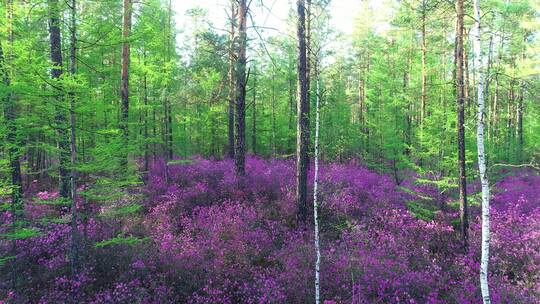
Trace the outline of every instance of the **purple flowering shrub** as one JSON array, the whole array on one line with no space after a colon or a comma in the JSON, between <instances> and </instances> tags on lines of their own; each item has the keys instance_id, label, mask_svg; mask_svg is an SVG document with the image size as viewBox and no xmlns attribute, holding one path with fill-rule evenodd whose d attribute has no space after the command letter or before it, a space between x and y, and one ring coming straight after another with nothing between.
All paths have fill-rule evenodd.
<instances>
[{"instance_id":1,"label":"purple flowering shrub","mask_svg":"<svg viewBox=\"0 0 540 304\"><path fill-rule=\"evenodd\" d=\"M64 206L25 204L25 217L39 229L39 234L17 242L18 253L14 262L0 265L0 303L60 303L72 301L84 303L306 303L314 297L314 262L313 223L296 224L295 187L295 162L287 160L265 160L248 156L245 178L235 176L233 161L214 161L198 158L166 164L156 160L145 179L143 204L128 213L118 213L119 208L134 206L131 193L115 202L90 204L89 219L79 223L79 231L84 231L83 266L76 278L69 273L69 245L71 236L69 222L43 222L38 219L54 216L69 219L69 212ZM323 303L479 303L480 220L478 207L471 210L470 250L465 255L460 248L459 233L452 224L457 212L451 207L445 212L436 211L427 219L416 214L410 202L414 200L435 208L439 205L441 191L432 185L415 183L412 175L397 186L391 176L376 173L354 163L346 164L322 164L320 174L320 214L322 259L321 270L321 294ZM537 191L540 187L540 177L533 172L517 172L498 181L494 190L492 213L492 238L490 272L490 284L494 303L534 303L540 301L540 207ZM11 290L10 271L13 264L20 272L20 286L24 287L24 293ZM0 239L0 257L10 255L10 240ZM32 196L39 200L55 200L55 192L41 192ZM10 218L5 210L0 217L6 224ZM313 193L313 181L309 180L309 198Z\"/></svg>"}]
</instances>

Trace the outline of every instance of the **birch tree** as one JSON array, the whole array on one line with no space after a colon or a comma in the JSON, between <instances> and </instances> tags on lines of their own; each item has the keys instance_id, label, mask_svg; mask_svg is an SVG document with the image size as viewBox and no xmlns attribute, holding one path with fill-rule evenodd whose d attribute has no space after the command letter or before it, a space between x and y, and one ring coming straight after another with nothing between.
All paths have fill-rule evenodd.
<instances>
[{"instance_id":1,"label":"birch tree","mask_svg":"<svg viewBox=\"0 0 540 304\"><path fill-rule=\"evenodd\" d=\"M315 244L316 255L315 272L315 303L318 304L320 303L320 263L321 259L320 246L319 234L318 211L318 193L319 153L319 139L320 117L320 87L318 69L318 65L316 62L315 66L316 88L316 106L315 129L314 158L314 189L313 210L314 222Z\"/></svg>"},{"instance_id":2,"label":"birch tree","mask_svg":"<svg viewBox=\"0 0 540 304\"><path fill-rule=\"evenodd\" d=\"M475 65L478 74L477 93L478 108L477 113L477 138L478 160L482 190L482 230L481 253L480 278L480 283L483 302L485 304L491 303L490 299L488 281L489 244L490 240L489 207L490 194L486 168L484 140L485 112L484 87L485 83L481 45L482 41L481 37L480 14L480 0L474 0L474 15L475 19L474 26L474 53Z\"/></svg>"}]
</instances>

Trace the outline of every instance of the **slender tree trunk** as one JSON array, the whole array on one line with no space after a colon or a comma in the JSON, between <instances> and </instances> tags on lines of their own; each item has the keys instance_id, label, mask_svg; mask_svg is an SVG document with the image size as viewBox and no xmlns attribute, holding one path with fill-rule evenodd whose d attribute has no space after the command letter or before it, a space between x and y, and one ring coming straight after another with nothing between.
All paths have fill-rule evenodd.
<instances>
[{"instance_id":1,"label":"slender tree trunk","mask_svg":"<svg viewBox=\"0 0 540 304\"><path fill-rule=\"evenodd\" d=\"M288 138L288 144L289 148L288 153L293 153L292 147L294 146L294 137L292 136L293 132L294 124L293 120L294 120L295 105L294 88L294 78L292 74L293 73L289 73L288 78L288 100L289 105L288 126L288 130L289 130L288 134L290 134ZM292 64L289 64L289 70L292 70Z\"/></svg>"},{"instance_id":2,"label":"slender tree trunk","mask_svg":"<svg viewBox=\"0 0 540 304\"><path fill-rule=\"evenodd\" d=\"M310 133L311 97L311 61L312 57L311 42L312 39L311 34L311 14L312 0L306 0L305 20L306 52L306 68L307 102L307 110L308 127L306 131L307 133L307 149L309 152L310 146ZM307 152L306 162L308 167L310 162L310 156Z\"/></svg>"},{"instance_id":3,"label":"slender tree trunk","mask_svg":"<svg viewBox=\"0 0 540 304\"><path fill-rule=\"evenodd\" d=\"M235 81L234 77L235 73L235 68L234 70L235 62L234 56L235 50L235 43L236 11L235 0L231 0L230 32L229 43L229 66L228 77L229 83L228 106L228 154L227 152L229 158L234 159L235 155L235 140L234 136L235 122Z\"/></svg>"},{"instance_id":4,"label":"slender tree trunk","mask_svg":"<svg viewBox=\"0 0 540 304\"><path fill-rule=\"evenodd\" d=\"M247 42L246 27L247 12L248 10L246 0L239 0L239 4L237 9L238 27L237 25L238 37L235 37L237 50L235 70L236 90L236 118L235 125L236 129L235 146L235 164L237 174L241 176L245 175L245 109L246 87L246 46Z\"/></svg>"},{"instance_id":5,"label":"slender tree trunk","mask_svg":"<svg viewBox=\"0 0 540 304\"><path fill-rule=\"evenodd\" d=\"M406 115L405 120L406 125L405 136L405 145L404 154L408 156L410 155L412 143L412 102L409 101L407 107ZM408 99L408 92L410 80L410 71L412 64L412 46L409 50L408 54L406 70L404 71L403 82L403 93Z\"/></svg>"},{"instance_id":6,"label":"slender tree trunk","mask_svg":"<svg viewBox=\"0 0 540 304\"><path fill-rule=\"evenodd\" d=\"M252 150L253 154L256 155L257 153L257 146L256 133L257 135L256 118L257 113L256 106L257 83L257 74L256 69L254 66L253 77L253 85L252 116Z\"/></svg>"},{"instance_id":7,"label":"slender tree trunk","mask_svg":"<svg viewBox=\"0 0 540 304\"><path fill-rule=\"evenodd\" d=\"M128 126L129 118L129 76L130 54L130 47L128 39L130 34L131 26L132 4L132 0L124 0L123 9L123 24L122 35L123 41L122 46L121 81L121 112L120 127L123 133L124 149L126 149L124 153L122 163L124 167L127 167L129 148L128 150L129 140L129 124Z\"/></svg>"},{"instance_id":8,"label":"slender tree trunk","mask_svg":"<svg viewBox=\"0 0 540 304\"><path fill-rule=\"evenodd\" d=\"M79 267L79 236L77 222L78 217L77 208L77 185L76 162L77 158L76 135L76 128L75 105L76 97L74 92L69 92L70 102L70 128L71 138L70 142L71 158L71 175L70 177L71 191L71 266L73 275L77 274ZM71 0L70 6L71 12L70 39L69 72L73 78L76 73L76 60L77 42L76 19L76 0Z\"/></svg>"},{"instance_id":9,"label":"slender tree trunk","mask_svg":"<svg viewBox=\"0 0 540 304\"><path fill-rule=\"evenodd\" d=\"M423 0L422 17L422 58L421 56L422 64L422 77L421 100L421 109L420 120L421 132L423 132L424 119L426 115L427 93L427 87L426 89L427 81L427 71L426 62L427 52L426 29L426 2L427 1Z\"/></svg>"},{"instance_id":10,"label":"slender tree trunk","mask_svg":"<svg viewBox=\"0 0 540 304\"><path fill-rule=\"evenodd\" d=\"M490 78L492 68L493 46L493 34L490 35L487 63L487 68L485 74L485 90L484 95L487 100L487 115L486 120L487 138L488 144L491 139L492 127L489 113L491 113L492 109L492 105L489 91L491 76ZM486 157L486 162L489 163L489 158ZM489 145L487 149L489 152Z\"/></svg>"},{"instance_id":11,"label":"slender tree trunk","mask_svg":"<svg viewBox=\"0 0 540 304\"><path fill-rule=\"evenodd\" d=\"M480 0L474 0L475 22L475 39L474 43L475 67L478 72L477 97L478 101L477 124L477 138L478 160L482 190L482 230L481 253L480 278L481 291L484 304L491 303L489 292L488 279L489 245L490 241L489 207L490 193L488 179L486 170L486 166L484 142L485 112L484 87L485 79L483 65L483 58L481 48L481 35L480 20L481 16L480 11Z\"/></svg>"},{"instance_id":12,"label":"slender tree trunk","mask_svg":"<svg viewBox=\"0 0 540 304\"><path fill-rule=\"evenodd\" d=\"M464 251L467 250L468 244L468 230L469 226L468 219L468 210L466 184L466 166L465 143L464 114L465 101L464 94L464 74L463 53L464 49L463 44L463 21L464 15L463 0L457 0L456 3L457 21L456 36L456 81L457 109L458 123L457 127L458 131L458 156L459 178L460 215L461 225L461 232Z\"/></svg>"},{"instance_id":13,"label":"slender tree trunk","mask_svg":"<svg viewBox=\"0 0 540 304\"><path fill-rule=\"evenodd\" d=\"M506 126L506 131L505 150L507 162L511 163L511 152L510 154L511 146L511 142L513 134L513 108L515 96L514 87L514 80L510 80L510 89L508 93L507 111Z\"/></svg>"},{"instance_id":14,"label":"slender tree trunk","mask_svg":"<svg viewBox=\"0 0 540 304\"><path fill-rule=\"evenodd\" d=\"M315 303L318 304L320 303L320 264L321 258L320 247L319 230L318 207L318 200L319 156L319 139L320 117L320 89L318 69L318 63L315 66L316 90L316 101L315 136L314 159L314 191L313 208L314 222L315 244L316 255L315 272Z\"/></svg>"},{"instance_id":15,"label":"slender tree trunk","mask_svg":"<svg viewBox=\"0 0 540 304\"><path fill-rule=\"evenodd\" d=\"M271 88L272 94L271 92L272 106L272 157L276 158L276 106L275 85L274 86L275 79L275 69L276 68L272 67L272 77Z\"/></svg>"},{"instance_id":16,"label":"slender tree trunk","mask_svg":"<svg viewBox=\"0 0 540 304\"><path fill-rule=\"evenodd\" d=\"M147 74L145 69L143 79L143 90L144 114L144 171L148 173L149 167L149 156L148 133L148 89ZM147 67L146 66L146 51L147 50L143 49L143 66Z\"/></svg>"},{"instance_id":17,"label":"slender tree trunk","mask_svg":"<svg viewBox=\"0 0 540 304\"><path fill-rule=\"evenodd\" d=\"M518 102L516 110L517 111L516 115L517 131L516 129L518 141L517 161L520 162L523 157L524 142L523 129L523 121L524 99L524 81L522 77L519 81L519 91ZM525 58L524 50L522 50L521 61L523 62Z\"/></svg>"},{"instance_id":18,"label":"slender tree trunk","mask_svg":"<svg viewBox=\"0 0 540 304\"><path fill-rule=\"evenodd\" d=\"M60 194L63 198L70 199L70 180L69 171L70 147L68 137L69 137L66 126L66 114L63 105L64 99L62 85L58 82L55 83L56 93L56 111L55 120L58 138L59 158ZM58 0L48 0L49 14L50 54L51 63L54 65L51 69L51 76L54 81L59 81L63 73L62 58L62 50Z\"/></svg>"},{"instance_id":19,"label":"slender tree trunk","mask_svg":"<svg viewBox=\"0 0 540 304\"><path fill-rule=\"evenodd\" d=\"M463 60L464 66L464 96L467 112L468 113L472 112L471 111L472 99L470 95L470 85L469 64L469 58L468 51L464 48L463 54L464 62ZM474 83L473 81L473 85L474 87Z\"/></svg>"},{"instance_id":20,"label":"slender tree trunk","mask_svg":"<svg viewBox=\"0 0 540 304\"><path fill-rule=\"evenodd\" d=\"M173 114L172 113L172 107L170 97L168 93L168 88L166 88L166 99L167 115L166 120L167 118L167 135L166 139L167 145L167 159L170 160L173 158L173 137L172 118ZM172 47L171 45L173 37L172 32L173 30L171 21L172 15L172 0L169 0L168 9L168 22L167 27L168 25L167 34L168 32L167 39L167 61L170 62L171 56Z\"/></svg>"},{"instance_id":21,"label":"slender tree trunk","mask_svg":"<svg viewBox=\"0 0 540 304\"><path fill-rule=\"evenodd\" d=\"M298 52L298 64L297 69L298 73L297 86L298 84L297 101L297 144L296 153L297 158L296 179L297 183L296 188L296 201L298 208L297 220L300 222L306 222L307 218L307 172L309 132L308 93L307 76L306 41L305 28L306 24L305 7L305 0L296 0L298 17L297 26Z\"/></svg>"}]
</instances>

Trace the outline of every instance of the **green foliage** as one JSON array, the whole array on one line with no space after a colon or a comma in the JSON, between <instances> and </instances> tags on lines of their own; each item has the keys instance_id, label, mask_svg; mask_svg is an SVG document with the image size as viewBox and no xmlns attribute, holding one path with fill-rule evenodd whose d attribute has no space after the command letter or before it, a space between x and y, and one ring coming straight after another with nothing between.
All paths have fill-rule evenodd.
<instances>
[{"instance_id":1,"label":"green foliage","mask_svg":"<svg viewBox=\"0 0 540 304\"><path fill-rule=\"evenodd\" d=\"M31 227L32 228L18 228L14 231L8 233L0 234L0 237L9 238L7 239L16 240L21 240L34 237L40 235L40 233L39 229Z\"/></svg>"},{"instance_id":2,"label":"green foliage","mask_svg":"<svg viewBox=\"0 0 540 304\"><path fill-rule=\"evenodd\" d=\"M4 265L11 260L15 259L17 257L13 256L3 256L5 257L0 257L0 266L3 266Z\"/></svg>"},{"instance_id":3,"label":"green foliage","mask_svg":"<svg viewBox=\"0 0 540 304\"><path fill-rule=\"evenodd\" d=\"M124 236L119 236L110 239L101 241L94 244L95 248L101 248L110 246L121 245L136 245L148 240L150 239L147 237L142 238L138 238L133 236L123 237Z\"/></svg>"},{"instance_id":4,"label":"green foliage","mask_svg":"<svg viewBox=\"0 0 540 304\"><path fill-rule=\"evenodd\" d=\"M408 201L406 204L407 208L412 215L419 219L421 219L425 221L431 221L435 219L435 213L438 209L437 206L431 204L423 203L420 201Z\"/></svg>"},{"instance_id":5,"label":"green foliage","mask_svg":"<svg viewBox=\"0 0 540 304\"><path fill-rule=\"evenodd\" d=\"M106 211L103 215L103 216L110 217L117 217L122 216L131 215L140 211L140 210L144 207L140 204L132 203L134 204L129 204L117 207Z\"/></svg>"},{"instance_id":6,"label":"green foliage","mask_svg":"<svg viewBox=\"0 0 540 304\"><path fill-rule=\"evenodd\" d=\"M167 165L177 165L188 164L192 164L193 162L193 160L187 159L182 159L178 160L173 160L168 162Z\"/></svg>"}]
</instances>

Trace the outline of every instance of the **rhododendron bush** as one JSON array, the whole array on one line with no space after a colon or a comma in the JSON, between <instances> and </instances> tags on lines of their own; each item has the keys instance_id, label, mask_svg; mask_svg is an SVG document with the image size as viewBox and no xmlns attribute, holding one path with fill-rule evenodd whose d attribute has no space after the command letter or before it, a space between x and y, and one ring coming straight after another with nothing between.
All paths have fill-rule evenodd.
<instances>
[{"instance_id":1,"label":"rhododendron bush","mask_svg":"<svg viewBox=\"0 0 540 304\"><path fill-rule=\"evenodd\" d=\"M57 192L28 192L23 219L32 223L34 235L16 240L1 238L0 257L11 257L14 241L17 249L15 256L1 261L0 303L305 303L314 297L314 248L311 224L297 225L294 197L295 163L288 160L266 160L248 157L245 178L235 176L232 160L215 161L198 158L168 165L159 160L153 164L142 188L132 189L113 202L79 202L88 216L80 218L82 268L76 276L70 273L68 253L70 240L69 209L58 200ZM391 176L379 174L357 164L325 164L320 169L321 225L321 296L325 303L477 303L481 301L478 280L480 256L480 222L478 206L472 205L471 244L468 253L461 251L458 230L455 224L457 213L450 201L446 212L436 211L441 202L438 189L418 182L413 174L397 186ZM502 178L495 184L492 211L492 232L490 285L493 303L539 303L540 297L540 177L536 172L524 170ZM12 223L9 209L0 214L2 234L7 234ZM11 286L14 276L20 288L23 292L15 292Z\"/></svg>"}]
</instances>

